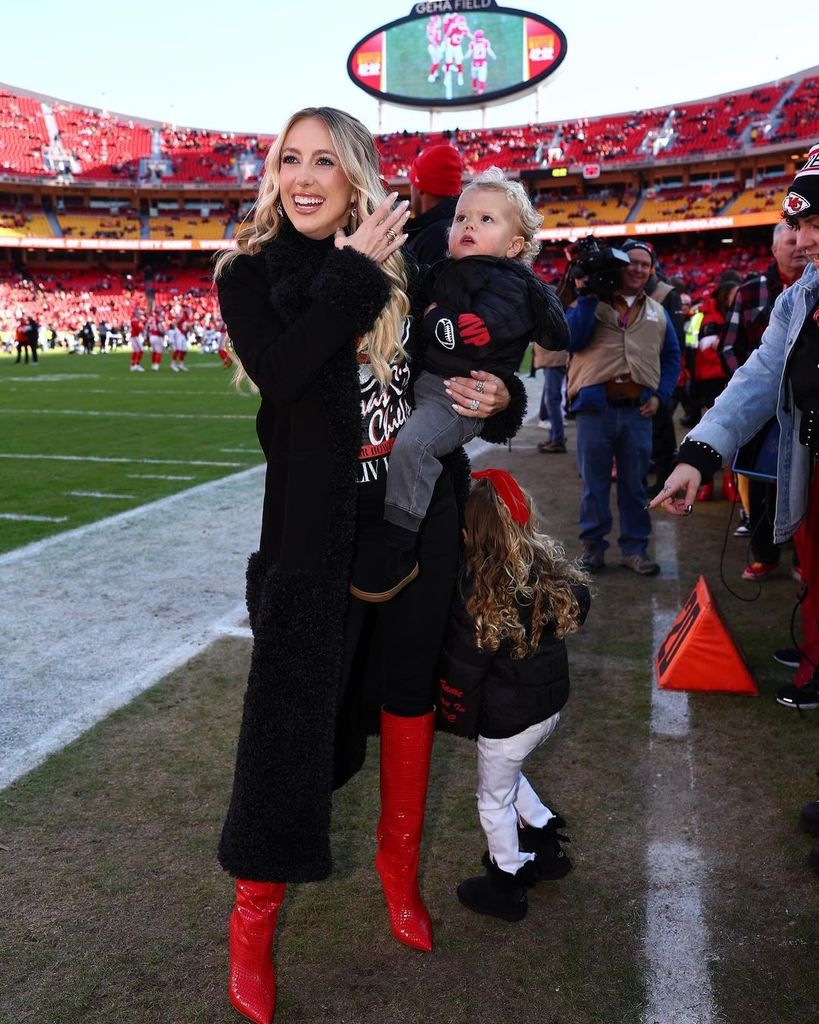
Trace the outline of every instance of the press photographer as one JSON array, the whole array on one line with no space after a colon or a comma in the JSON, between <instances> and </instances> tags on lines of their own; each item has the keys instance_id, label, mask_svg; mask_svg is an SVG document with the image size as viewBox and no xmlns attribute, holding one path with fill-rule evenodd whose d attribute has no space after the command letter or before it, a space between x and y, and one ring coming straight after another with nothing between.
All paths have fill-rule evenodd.
<instances>
[{"instance_id":1,"label":"press photographer","mask_svg":"<svg viewBox=\"0 0 819 1024\"><path fill-rule=\"evenodd\" d=\"M610 496L613 459L617 469L617 501L620 518L620 564L642 576L658 575L661 567L647 556L651 526L645 487L652 447L652 418L670 398L679 373L680 351L674 327L664 308L644 292L654 264L649 245L633 244L627 253L610 247L600 247L594 238L577 242L570 251L569 277L574 281L577 296L566 311L570 330L568 393L577 426L577 455L582 484L580 515L581 562L590 572L602 569L612 523Z\"/></svg>"}]
</instances>

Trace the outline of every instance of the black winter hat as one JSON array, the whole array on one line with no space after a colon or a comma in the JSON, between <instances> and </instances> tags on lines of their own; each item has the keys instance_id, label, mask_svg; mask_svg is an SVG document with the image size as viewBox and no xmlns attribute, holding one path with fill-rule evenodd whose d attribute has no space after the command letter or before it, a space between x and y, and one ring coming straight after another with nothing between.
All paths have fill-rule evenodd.
<instances>
[{"instance_id":1,"label":"black winter hat","mask_svg":"<svg viewBox=\"0 0 819 1024\"><path fill-rule=\"evenodd\" d=\"M786 218L791 218L819 214L819 143L810 149L806 163L797 173L783 202L783 211Z\"/></svg>"}]
</instances>

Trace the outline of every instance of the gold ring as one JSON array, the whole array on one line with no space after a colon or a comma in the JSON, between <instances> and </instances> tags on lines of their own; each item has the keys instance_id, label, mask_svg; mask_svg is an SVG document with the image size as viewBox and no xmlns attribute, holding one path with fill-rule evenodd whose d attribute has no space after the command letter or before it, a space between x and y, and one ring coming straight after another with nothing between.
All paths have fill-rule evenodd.
<instances>
[{"instance_id":1,"label":"gold ring","mask_svg":"<svg viewBox=\"0 0 819 1024\"><path fill-rule=\"evenodd\" d=\"M388 228L386 232L386 237L390 244L394 243L397 237L395 232L392 228Z\"/></svg>"}]
</instances>

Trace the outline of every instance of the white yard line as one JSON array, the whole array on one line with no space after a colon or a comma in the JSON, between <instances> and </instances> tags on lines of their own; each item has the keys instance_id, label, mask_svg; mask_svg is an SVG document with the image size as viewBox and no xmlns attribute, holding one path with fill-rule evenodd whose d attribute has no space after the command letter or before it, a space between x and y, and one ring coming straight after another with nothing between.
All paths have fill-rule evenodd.
<instances>
[{"instance_id":1,"label":"white yard line","mask_svg":"<svg viewBox=\"0 0 819 1024\"><path fill-rule=\"evenodd\" d=\"M66 409L39 409L25 408L24 410L7 408L0 408L0 415L12 415L18 418L25 415L39 415L48 416L55 415L98 418L118 418L200 420L212 421L255 420L255 414L207 414L152 412L142 412L118 410L105 411L101 410Z\"/></svg>"},{"instance_id":2,"label":"white yard line","mask_svg":"<svg viewBox=\"0 0 819 1024\"><path fill-rule=\"evenodd\" d=\"M229 461L195 460L145 458L86 456L36 453L25 454L19 453L0 452L0 459L19 460L33 460L87 462L121 464L170 465L193 466L205 466L229 468L241 468L244 463Z\"/></svg>"},{"instance_id":3,"label":"white yard line","mask_svg":"<svg viewBox=\"0 0 819 1024\"><path fill-rule=\"evenodd\" d=\"M190 481L195 479L195 476L183 475L157 474L138 474L130 473L125 476L130 479L151 479L177 481Z\"/></svg>"},{"instance_id":4,"label":"white yard line","mask_svg":"<svg viewBox=\"0 0 819 1024\"><path fill-rule=\"evenodd\" d=\"M0 513L0 519L16 521L45 522L52 522L57 523L67 521L68 517L64 516L30 515L31 514Z\"/></svg>"},{"instance_id":5,"label":"white yard line","mask_svg":"<svg viewBox=\"0 0 819 1024\"><path fill-rule=\"evenodd\" d=\"M4 649L0 691L0 787L6 786L208 645L214 637L243 626L246 556L257 547L262 502L263 466L258 466L0 555L0 577L3 595L0 617Z\"/></svg>"},{"instance_id":6,"label":"white yard line","mask_svg":"<svg viewBox=\"0 0 819 1024\"><path fill-rule=\"evenodd\" d=\"M87 491L70 491L65 492L66 496L77 497L84 497L123 500L134 500L137 495L129 494L121 494L105 492Z\"/></svg>"},{"instance_id":7,"label":"white yard line","mask_svg":"<svg viewBox=\"0 0 819 1024\"><path fill-rule=\"evenodd\" d=\"M647 962L646 1001L641 1024L715 1024L717 1017L708 964L710 945L702 887L708 871L696 839L699 823L691 815L694 768L688 696L685 692L658 690L652 658L671 626L680 608L665 607L658 597L652 600L651 722L649 795L647 821L648 844L646 849L647 895L643 950ZM677 520L654 518L655 555L662 566L663 578L678 579L676 540ZM670 588L679 603L678 587Z\"/></svg>"}]
</instances>

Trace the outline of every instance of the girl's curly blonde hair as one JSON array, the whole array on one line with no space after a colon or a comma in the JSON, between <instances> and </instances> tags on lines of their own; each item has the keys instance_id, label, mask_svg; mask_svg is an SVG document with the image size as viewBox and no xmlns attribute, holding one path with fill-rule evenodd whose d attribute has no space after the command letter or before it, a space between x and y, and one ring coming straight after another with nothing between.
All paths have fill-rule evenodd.
<instances>
[{"instance_id":1,"label":"girl's curly blonde hair","mask_svg":"<svg viewBox=\"0 0 819 1024\"><path fill-rule=\"evenodd\" d=\"M539 532L536 511L530 495L523 491L529 513L528 521L522 526L513 519L508 508L488 479L480 479L472 487L465 511L465 582L468 592L466 609L475 624L475 641L479 649L497 650L504 639L510 642L513 658L523 658L537 650L544 627L552 622L558 639L576 631L579 607L570 584L588 584L589 576L574 563L567 560L563 549L557 541ZM520 617L518 604L532 605L531 631L528 636Z\"/></svg>"}]
</instances>

